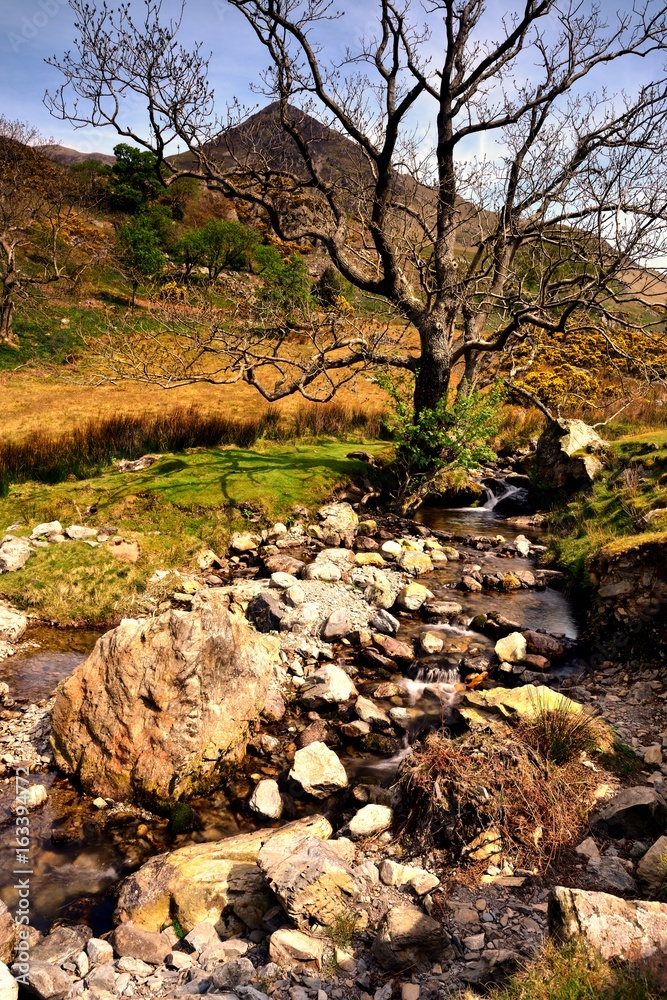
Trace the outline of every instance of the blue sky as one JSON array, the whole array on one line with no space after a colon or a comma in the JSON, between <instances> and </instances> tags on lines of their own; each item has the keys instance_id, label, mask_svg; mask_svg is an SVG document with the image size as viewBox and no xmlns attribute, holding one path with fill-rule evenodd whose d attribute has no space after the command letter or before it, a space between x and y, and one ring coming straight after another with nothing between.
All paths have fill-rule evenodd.
<instances>
[{"instance_id":1,"label":"blue sky","mask_svg":"<svg viewBox=\"0 0 667 1000\"><path fill-rule=\"evenodd\" d=\"M74 39L73 13L65 0L0 0L0 111L9 117L28 121L44 134L64 144L85 151L99 150L110 153L118 138L110 129L87 129L75 131L69 124L52 118L42 103L44 91L57 85L60 74L44 63L47 57L62 54ZM211 75L220 107L235 98L248 105L264 103L252 93L251 83L257 80L265 59L263 51L243 18L222 0L188 0L184 21L183 42L202 40L212 52ZM340 7L346 15L327 24L322 33L327 52L337 55L366 32L373 31L377 0L340 0ZM614 90L624 85L632 87L638 73L645 77L660 74L661 68L654 60L650 65L634 63L621 73L617 63L606 80L598 76L594 86L609 85ZM489 1L490 25L508 8L520 9L524 4ZM163 9L170 14L178 8L177 0L165 0ZM605 2L605 10L612 14L617 6ZM142 4L132 0L133 9L140 11ZM619 6L628 6L631 0L624 0ZM414 2L416 14L421 8Z\"/></svg>"}]
</instances>

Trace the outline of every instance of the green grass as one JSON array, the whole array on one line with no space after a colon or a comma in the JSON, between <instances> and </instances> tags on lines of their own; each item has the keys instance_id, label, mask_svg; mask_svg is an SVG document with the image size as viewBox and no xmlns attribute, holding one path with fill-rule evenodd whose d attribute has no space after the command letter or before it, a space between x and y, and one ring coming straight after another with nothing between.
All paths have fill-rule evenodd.
<instances>
[{"instance_id":1,"label":"green grass","mask_svg":"<svg viewBox=\"0 0 667 1000\"><path fill-rule=\"evenodd\" d=\"M550 943L539 958L513 977L503 987L492 989L486 994L489 1000L665 1000L667 994L655 988L648 979L637 970L627 966L612 965L586 949L583 944L571 945L561 949ZM472 1000L473 994L466 992L464 1000Z\"/></svg>"},{"instance_id":2,"label":"green grass","mask_svg":"<svg viewBox=\"0 0 667 1000\"><path fill-rule=\"evenodd\" d=\"M139 613L144 606L147 581L156 569L194 568L196 553L210 547L222 554L231 531L248 526L248 516L255 513L262 523L288 518L296 504L312 509L324 500L336 485L367 470L365 464L345 457L355 444L336 441L312 441L302 444L266 446L261 450L222 449L166 456L145 472L121 474L112 470L92 479L48 485L28 483L11 486L8 496L0 500L0 532L20 519L26 523L17 533L28 533L37 522L59 519L64 527L72 523L117 527L121 536L138 539L142 553L135 564L119 562L103 545L95 549L80 541L51 546L36 552L21 571L0 576L0 594L19 606L59 623L110 623L129 613ZM376 442L363 448L379 454L387 446Z\"/></svg>"}]
</instances>

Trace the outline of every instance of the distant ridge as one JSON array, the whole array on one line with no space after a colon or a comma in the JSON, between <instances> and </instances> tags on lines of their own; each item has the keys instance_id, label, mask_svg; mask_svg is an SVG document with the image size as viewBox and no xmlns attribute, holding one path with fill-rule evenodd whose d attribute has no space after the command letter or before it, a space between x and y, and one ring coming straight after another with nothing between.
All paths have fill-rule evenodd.
<instances>
[{"instance_id":1,"label":"distant ridge","mask_svg":"<svg viewBox=\"0 0 667 1000\"><path fill-rule=\"evenodd\" d=\"M47 144L34 147L45 156L50 159L65 166L70 166L74 164L90 160L94 160L107 165L112 165L116 162L116 158L112 155L94 151L89 153L84 152L71 148L56 144Z\"/></svg>"}]
</instances>

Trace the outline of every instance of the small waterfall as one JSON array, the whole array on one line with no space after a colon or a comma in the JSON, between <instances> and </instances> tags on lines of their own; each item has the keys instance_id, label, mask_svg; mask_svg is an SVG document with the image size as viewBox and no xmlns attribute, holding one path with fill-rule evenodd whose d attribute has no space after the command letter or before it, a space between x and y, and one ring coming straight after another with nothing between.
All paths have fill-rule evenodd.
<instances>
[{"instance_id":1,"label":"small waterfall","mask_svg":"<svg viewBox=\"0 0 667 1000\"><path fill-rule=\"evenodd\" d=\"M481 509L489 511L493 511L498 504L510 497L514 497L518 500L523 501L527 498L527 491L524 487L520 487L509 484L505 479L495 479L480 483L486 494L487 498Z\"/></svg>"},{"instance_id":2,"label":"small waterfall","mask_svg":"<svg viewBox=\"0 0 667 1000\"><path fill-rule=\"evenodd\" d=\"M440 700L443 708L449 708L459 699L462 688L458 669L448 666L443 667L433 666L420 668L415 679L405 678L399 682L408 695L410 705L414 706L427 690Z\"/></svg>"}]
</instances>

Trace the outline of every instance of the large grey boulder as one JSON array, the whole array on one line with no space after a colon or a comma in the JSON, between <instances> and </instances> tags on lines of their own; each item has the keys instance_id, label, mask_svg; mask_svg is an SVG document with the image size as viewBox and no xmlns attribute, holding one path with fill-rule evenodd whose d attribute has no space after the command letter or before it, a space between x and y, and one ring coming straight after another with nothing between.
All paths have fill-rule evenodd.
<instances>
[{"instance_id":1,"label":"large grey boulder","mask_svg":"<svg viewBox=\"0 0 667 1000\"><path fill-rule=\"evenodd\" d=\"M278 640L258 635L241 616L228 613L226 595L209 589L194 596L191 612L173 610L143 622L126 620L99 640L90 656L58 688L52 716L53 748L58 768L77 777L86 792L117 800L138 799L151 802L177 799L213 787L244 752L249 722L257 718L265 701L278 654Z\"/></svg>"},{"instance_id":2,"label":"large grey boulder","mask_svg":"<svg viewBox=\"0 0 667 1000\"><path fill-rule=\"evenodd\" d=\"M594 892L557 886L551 890L548 907L549 931L561 942L582 940L605 959L629 958L647 971L661 990L667 987L667 904L637 900L625 900L603 892Z\"/></svg>"},{"instance_id":3,"label":"large grey boulder","mask_svg":"<svg viewBox=\"0 0 667 1000\"><path fill-rule=\"evenodd\" d=\"M325 505L318 510L318 515L321 520L320 528L324 531L336 532L341 534L356 533L359 522L358 516L349 503L343 502L336 502Z\"/></svg>"},{"instance_id":4,"label":"large grey boulder","mask_svg":"<svg viewBox=\"0 0 667 1000\"><path fill-rule=\"evenodd\" d=\"M0 641L8 643L16 643L21 639L27 627L28 621L27 617L21 612L14 608L4 603L0 603Z\"/></svg>"},{"instance_id":5,"label":"large grey boulder","mask_svg":"<svg viewBox=\"0 0 667 1000\"><path fill-rule=\"evenodd\" d=\"M574 489L592 483L602 470L603 464L600 456L608 446L594 429L581 420L560 418L549 423L538 440L536 455L537 476L540 484L555 489Z\"/></svg>"},{"instance_id":6,"label":"large grey boulder","mask_svg":"<svg viewBox=\"0 0 667 1000\"><path fill-rule=\"evenodd\" d=\"M17 571L23 568L33 551L28 539L18 536L6 535L0 542L0 573Z\"/></svg>"}]
</instances>

